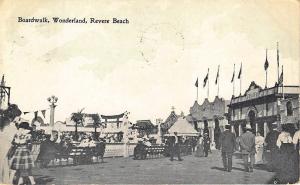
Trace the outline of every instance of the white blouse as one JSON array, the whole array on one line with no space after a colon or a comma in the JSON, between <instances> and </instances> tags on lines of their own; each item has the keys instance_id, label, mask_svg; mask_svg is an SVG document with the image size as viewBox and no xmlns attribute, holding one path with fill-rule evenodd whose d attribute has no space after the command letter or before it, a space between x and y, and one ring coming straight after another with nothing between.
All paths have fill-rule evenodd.
<instances>
[{"instance_id":1,"label":"white blouse","mask_svg":"<svg viewBox=\"0 0 300 185\"><path fill-rule=\"evenodd\" d=\"M291 137L290 133L286 132L281 132L279 136L278 137L276 145L280 148L281 144L284 143L292 143L293 141L292 137Z\"/></svg>"}]
</instances>

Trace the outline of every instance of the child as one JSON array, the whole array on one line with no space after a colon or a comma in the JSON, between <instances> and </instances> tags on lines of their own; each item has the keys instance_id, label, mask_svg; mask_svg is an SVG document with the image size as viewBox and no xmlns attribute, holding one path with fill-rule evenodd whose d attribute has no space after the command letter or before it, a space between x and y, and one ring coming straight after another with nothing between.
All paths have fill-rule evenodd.
<instances>
[{"instance_id":1,"label":"child","mask_svg":"<svg viewBox=\"0 0 300 185\"><path fill-rule=\"evenodd\" d=\"M18 132L16 133L12 142L12 144L16 146L16 149L14 154L12 157L10 167L11 169L16 170L16 174L15 176L19 178L18 183L18 185L24 183L24 178L27 177L29 178L31 184L35 184L34 178L33 177L31 173L31 170L34 166L34 162L31 153L31 140L32 138L30 133L31 131L28 122L21 122L18 126Z\"/></svg>"}]
</instances>

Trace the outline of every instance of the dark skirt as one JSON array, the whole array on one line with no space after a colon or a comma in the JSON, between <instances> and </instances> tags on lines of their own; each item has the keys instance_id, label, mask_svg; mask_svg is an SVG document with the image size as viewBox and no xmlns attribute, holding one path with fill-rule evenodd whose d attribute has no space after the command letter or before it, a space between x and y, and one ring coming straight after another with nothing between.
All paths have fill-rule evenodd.
<instances>
[{"instance_id":1,"label":"dark skirt","mask_svg":"<svg viewBox=\"0 0 300 185\"><path fill-rule=\"evenodd\" d=\"M195 155L195 157L204 157L204 148L202 144L200 145L198 145L197 148Z\"/></svg>"},{"instance_id":2,"label":"dark skirt","mask_svg":"<svg viewBox=\"0 0 300 185\"><path fill-rule=\"evenodd\" d=\"M279 159L279 169L277 175L278 180L279 178L280 183L293 183L297 182L298 178L299 178L297 152L294 148L294 145L291 143L283 143L280 148Z\"/></svg>"},{"instance_id":3,"label":"dark skirt","mask_svg":"<svg viewBox=\"0 0 300 185\"><path fill-rule=\"evenodd\" d=\"M26 170L30 169L34 167L34 162L31 154L30 151L27 146L18 146L11 160L10 164L10 168L14 170Z\"/></svg>"}]
</instances>

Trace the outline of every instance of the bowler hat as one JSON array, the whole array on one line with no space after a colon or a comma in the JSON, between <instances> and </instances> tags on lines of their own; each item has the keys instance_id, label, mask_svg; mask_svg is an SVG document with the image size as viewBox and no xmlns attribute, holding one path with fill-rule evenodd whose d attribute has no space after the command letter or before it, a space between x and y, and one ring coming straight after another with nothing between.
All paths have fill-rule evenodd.
<instances>
[{"instance_id":1,"label":"bowler hat","mask_svg":"<svg viewBox=\"0 0 300 185\"><path fill-rule=\"evenodd\" d=\"M231 125L225 125L225 129L231 129Z\"/></svg>"},{"instance_id":2,"label":"bowler hat","mask_svg":"<svg viewBox=\"0 0 300 185\"><path fill-rule=\"evenodd\" d=\"M28 130L30 130L30 127L28 122L21 122L18 126L18 128L22 128Z\"/></svg>"}]
</instances>

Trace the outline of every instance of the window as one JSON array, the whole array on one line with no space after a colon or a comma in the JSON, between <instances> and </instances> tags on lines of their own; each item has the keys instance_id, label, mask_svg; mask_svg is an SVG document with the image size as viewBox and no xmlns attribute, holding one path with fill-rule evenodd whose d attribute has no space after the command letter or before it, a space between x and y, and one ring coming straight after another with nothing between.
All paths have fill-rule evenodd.
<instances>
[{"instance_id":1,"label":"window","mask_svg":"<svg viewBox=\"0 0 300 185\"><path fill-rule=\"evenodd\" d=\"M266 102L266 116L268 116L269 106L268 102L267 104Z\"/></svg>"},{"instance_id":2,"label":"window","mask_svg":"<svg viewBox=\"0 0 300 185\"><path fill-rule=\"evenodd\" d=\"M235 113L235 109L233 109L233 120L237 119L235 118L236 114Z\"/></svg>"},{"instance_id":3,"label":"window","mask_svg":"<svg viewBox=\"0 0 300 185\"><path fill-rule=\"evenodd\" d=\"M292 116L293 114L293 109L292 104L289 100L286 104L287 116Z\"/></svg>"}]
</instances>

